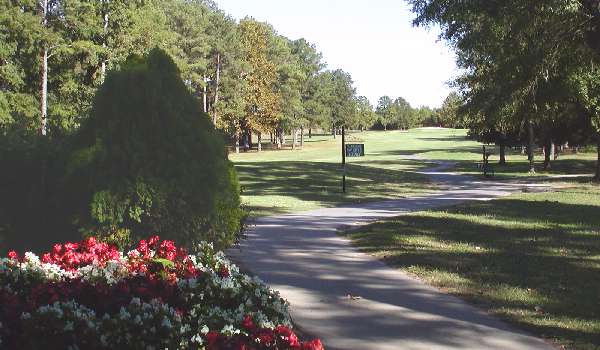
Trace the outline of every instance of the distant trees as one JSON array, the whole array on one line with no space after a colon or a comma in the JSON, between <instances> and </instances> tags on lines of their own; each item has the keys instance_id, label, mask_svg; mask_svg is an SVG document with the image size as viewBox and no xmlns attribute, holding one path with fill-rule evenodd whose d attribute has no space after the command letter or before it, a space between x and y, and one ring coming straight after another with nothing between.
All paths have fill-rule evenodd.
<instances>
[{"instance_id":1,"label":"distant trees","mask_svg":"<svg viewBox=\"0 0 600 350\"><path fill-rule=\"evenodd\" d=\"M212 123L225 134L237 151L241 145L260 147L264 135L271 135L271 141L280 147L285 141L285 135L292 135L292 148L302 145L306 130L310 138L313 128L335 131L343 125L359 129L367 129L377 125L383 128L410 128L432 120L429 114L412 108L403 98L384 97L374 111L367 99L356 95L351 76L342 70L326 71L322 56L313 44L303 39L291 40L278 34L272 26L247 17L238 22L218 9L215 3L207 0L124 1L120 0L82 1L47 0L47 1L0 2L0 38L3 43L0 47L0 132L4 135L12 130L35 131L54 139L73 132L89 117L94 94L104 81L108 71L121 67L130 54L144 55L157 46L172 56L187 87L199 101L202 110L210 115Z\"/></svg>"}]
</instances>

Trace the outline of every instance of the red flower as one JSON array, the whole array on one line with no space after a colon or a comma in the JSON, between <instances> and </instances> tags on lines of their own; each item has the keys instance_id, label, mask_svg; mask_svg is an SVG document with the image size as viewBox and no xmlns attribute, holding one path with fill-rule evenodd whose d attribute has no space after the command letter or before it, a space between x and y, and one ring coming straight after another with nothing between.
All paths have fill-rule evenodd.
<instances>
[{"instance_id":1,"label":"red flower","mask_svg":"<svg viewBox=\"0 0 600 350\"><path fill-rule=\"evenodd\" d=\"M220 268L219 273L220 277L225 278L231 277L230 276L230 272L226 265L222 265Z\"/></svg>"},{"instance_id":2,"label":"red flower","mask_svg":"<svg viewBox=\"0 0 600 350\"><path fill-rule=\"evenodd\" d=\"M298 338L294 332L287 327L282 325L276 327L275 331L286 344L291 347L295 349L300 347L299 339Z\"/></svg>"},{"instance_id":3,"label":"red flower","mask_svg":"<svg viewBox=\"0 0 600 350\"><path fill-rule=\"evenodd\" d=\"M324 348L320 340L321 339L316 339L309 342L306 342L302 343L301 350L324 350Z\"/></svg>"},{"instance_id":4,"label":"red flower","mask_svg":"<svg viewBox=\"0 0 600 350\"><path fill-rule=\"evenodd\" d=\"M211 345L217 342L220 336L221 335L217 332L211 331L206 334L206 337L209 345Z\"/></svg>"},{"instance_id":5,"label":"red flower","mask_svg":"<svg viewBox=\"0 0 600 350\"><path fill-rule=\"evenodd\" d=\"M268 329L262 329L257 335L256 333L256 337L262 345L267 347L271 346L274 342L274 337L272 331Z\"/></svg>"},{"instance_id":6,"label":"red flower","mask_svg":"<svg viewBox=\"0 0 600 350\"><path fill-rule=\"evenodd\" d=\"M18 260L19 258L19 256L17 252L15 251L11 251L8 253L8 257L13 260Z\"/></svg>"},{"instance_id":7,"label":"red flower","mask_svg":"<svg viewBox=\"0 0 600 350\"><path fill-rule=\"evenodd\" d=\"M255 329L255 326L251 316L250 315L246 315L243 320L242 322L242 326L246 329L251 331Z\"/></svg>"},{"instance_id":8,"label":"red flower","mask_svg":"<svg viewBox=\"0 0 600 350\"><path fill-rule=\"evenodd\" d=\"M148 246L153 249L156 249L158 246L158 242L160 241L160 237L158 236L154 236L150 238L148 242Z\"/></svg>"}]
</instances>

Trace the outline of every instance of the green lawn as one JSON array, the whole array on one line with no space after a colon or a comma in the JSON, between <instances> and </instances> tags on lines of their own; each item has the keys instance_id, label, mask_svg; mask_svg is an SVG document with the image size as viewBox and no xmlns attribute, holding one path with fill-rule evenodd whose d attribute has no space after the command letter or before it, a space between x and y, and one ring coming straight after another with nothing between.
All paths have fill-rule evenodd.
<instances>
[{"instance_id":1,"label":"green lawn","mask_svg":"<svg viewBox=\"0 0 600 350\"><path fill-rule=\"evenodd\" d=\"M425 159L413 159L413 155L428 151L441 151L460 154L478 149L478 143L466 139L466 130L438 130L416 129L409 132L393 131L352 133L347 138L347 142L365 142L366 156L361 158L348 158L347 177L347 194L342 193L341 184L342 173L341 166L341 138L333 139L332 135L319 135L305 141L304 149L293 151L289 149L242 153L229 155L236 165L242 186L244 203L254 215L264 215L294 212L363 201L374 201L398 198L435 189L425 176L415 172L433 166L432 161Z\"/></svg>"},{"instance_id":2,"label":"green lawn","mask_svg":"<svg viewBox=\"0 0 600 350\"><path fill-rule=\"evenodd\" d=\"M481 158L481 144L467 139L467 131L450 129L413 129L408 132L394 131L375 131L350 134L347 142L365 142L366 156L362 158L348 158L348 193L343 195L341 188L341 138L333 139L332 135L318 135L306 139L304 149L292 151L289 146L282 150L266 150L260 153L256 151L230 155L238 170L243 190L243 201L254 216L294 212L351 203L399 198L437 189L435 184L429 184L427 177L415 172L433 166L432 161L453 161L458 172L480 176L475 165ZM551 171L539 171L535 176L538 181L544 176L577 173L593 173L595 154L591 153L563 154L554 164ZM518 152L508 153L508 165L495 168L497 178L529 176L527 158ZM498 162L498 149L493 146L486 146L492 153L491 162ZM539 164L544 160L539 153L536 158Z\"/></svg>"},{"instance_id":3,"label":"green lawn","mask_svg":"<svg viewBox=\"0 0 600 350\"><path fill-rule=\"evenodd\" d=\"M538 335L555 340L569 348L584 349L600 349L600 214L600 187L594 184L574 183L569 187L548 193L525 193L489 202L465 204L448 209L419 212L363 227L347 234L359 248L381 258L388 263L450 293L463 297Z\"/></svg>"},{"instance_id":4,"label":"green lawn","mask_svg":"<svg viewBox=\"0 0 600 350\"><path fill-rule=\"evenodd\" d=\"M447 209L415 213L365 227L348 234L358 247L431 284L467 299L536 334L553 339L566 346L581 349L600 349L600 206L600 188L585 178L560 179L563 188L551 193L525 193L489 202L467 204ZM244 191L243 200L255 215L287 213L354 202L383 200L437 190L426 177L416 172L432 166L434 161L450 161L455 163L455 171L481 177L474 164L481 160L481 144L466 139L466 130L415 129L408 132L368 132L351 134L349 142L365 142L367 157L349 159L348 174L348 194L341 193L340 138L335 140L329 135L315 136L306 142L303 150L286 150L242 153L229 156L236 164ZM517 151L508 151L508 165L501 167L495 165L496 179L517 177L540 181L557 181L551 176L569 174L591 174L594 170L596 153L562 154L549 171L542 171L543 155L536 153L538 173L530 175L526 156ZM498 148L487 146L492 153L491 162L496 163L498 159Z\"/></svg>"}]
</instances>

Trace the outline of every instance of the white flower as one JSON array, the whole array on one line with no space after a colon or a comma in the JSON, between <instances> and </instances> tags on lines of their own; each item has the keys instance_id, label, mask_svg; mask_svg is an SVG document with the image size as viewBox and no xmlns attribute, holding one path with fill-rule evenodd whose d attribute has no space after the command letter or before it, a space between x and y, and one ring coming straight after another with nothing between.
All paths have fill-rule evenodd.
<instances>
[{"instance_id":1,"label":"white flower","mask_svg":"<svg viewBox=\"0 0 600 350\"><path fill-rule=\"evenodd\" d=\"M164 315L161 325L162 327L169 328L169 329L172 328L172 325L169 319L165 316Z\"/></svg>"},{"instance_id":2,"label":"white flower","mask_svg":"<svg viewBox=\"0 0 600 350\"><path fill-rule=\"evenodd\" d=\"M69 321L65 324L64 329L64 331L73 331L74 329L74 327L73 322Z\"/></svg>"},{"instance_id":3,"label":"white flower","mask_svg":"<svg viewBox=\"0 0 600 350\"><path fill-rule=\"evenodd\" d=\"M191 339L192 343L197 343L195 344L202 345L203 343L203 339L201 335L199 334L195 334Z\"/></svg>"}]
</instances>

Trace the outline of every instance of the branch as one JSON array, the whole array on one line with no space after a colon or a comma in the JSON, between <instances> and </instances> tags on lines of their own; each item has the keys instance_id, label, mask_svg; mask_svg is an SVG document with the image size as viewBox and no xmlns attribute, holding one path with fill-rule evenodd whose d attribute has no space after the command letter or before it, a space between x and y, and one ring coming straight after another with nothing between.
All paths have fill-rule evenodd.
<instances>
[{"instance_id":1,"label":"branch","mask_svg":"<svg viewBox=\"0 0 600 350\"><path fill-rule=\"evenodd\" d=\"M72 47L72 45L53 45L47 49L48 53L47 59L48 58L52 57L55 53L50 53L50 51L51 51L58 48L63 48Z\"/></svg>"}]
</instances>

